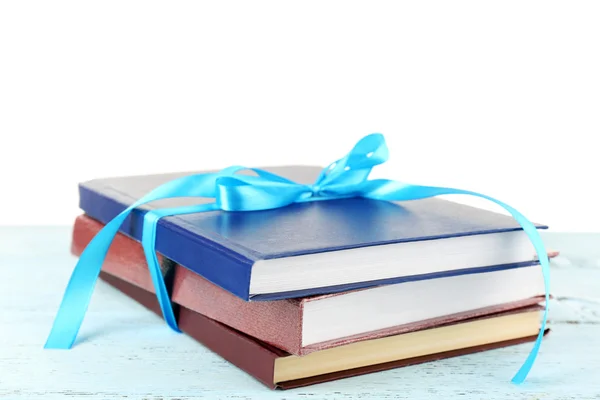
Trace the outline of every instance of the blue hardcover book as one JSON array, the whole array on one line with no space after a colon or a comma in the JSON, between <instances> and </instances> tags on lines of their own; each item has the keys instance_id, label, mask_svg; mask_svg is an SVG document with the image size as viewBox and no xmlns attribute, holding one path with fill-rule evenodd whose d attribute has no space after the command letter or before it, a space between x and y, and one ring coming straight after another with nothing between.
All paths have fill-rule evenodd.
<instances>
[{"instance_id":1,"label":"blue hardcover book","mask_svg":"<svg viewBox=\"0 0 600 400\"><path fill-rule=\"evenodd\" d=\"M301 203L273 210L246 212L217 211L167 217L160 220L157 229L156 248L158 252L244 300L271 300L337 292L380 285L466 274L487 272L533 265L537 263L533 247L519 225L508 216L440 199L417 200L398 203L358 198ZM172 179L197 172L98 179L80 184L80 206L90 217L106 223L131 204L154 188ZM121 232L141 242L143 215L151 207L174 207L214 201L210 199L187 198L163 200L136 209L121 227ZM301 183L311 184L321 171L320 167L290 166L265 169Z\"/></svg>"}]
</instances>

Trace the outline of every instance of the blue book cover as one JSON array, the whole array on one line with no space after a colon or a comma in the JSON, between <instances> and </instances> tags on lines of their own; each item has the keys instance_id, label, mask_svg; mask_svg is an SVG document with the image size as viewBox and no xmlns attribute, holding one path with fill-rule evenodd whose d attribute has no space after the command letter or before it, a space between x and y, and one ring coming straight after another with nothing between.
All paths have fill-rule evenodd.
<instances>
[{"instance_id":1,"label":"blue book cover","mask_svg":"<svg viewBox=\"0 0 600 400\"><path fill-rule=\"evenodd\" d=\"M441 254L435 261L440 267L415 273L379 276L356 270L355 276L341 272L338 280L325 282L313 287L309 281L313 278L318 281L319 270L313 265L322 265L323 271L339 258L320 259L307 255L340 254L339 260L351 260L362 257L369 268L376 269L367 260L378 258L378 249L389 249L391 245L432 241L437 245L441 239L476 237L520 231L520 246L528 242L518 223L508 216L440 199L417 200L398 203L357 198L336 200L301 203L274 210L246 212L230 212L218 211L166 217L160 220L157 229L156 248L158 252L245 300L271 300L337 292L386 284L472 273L479 273L530 265L537 263L533 249L525 258L523 252L506 262L444 269L444 262L452 263L451 254ZM80 208L90 217L106 223L131 204L157 186L172 179L197 172L98 179L79 184ZM302 286L282 285L280 290L252 293L253 266L269 264L263 271L276 271L272 268L303 269L303 263L310 263L313 271L302 277L306 281ZM136 209L121 227L121 232L141 242L143 215L151 207L173 207L213 201L209 199L187 198L162 200ZM302 166L264 168L298 182L311 184L322 168ZM423 247L424 255L431 256L437 247ZM357 253L356 249L370 248L370 253ZM400 254L396 252L380 252L390 257ZM264 275L262 286L268 285L269 277ZM514 239L492 243L513 243ZM491 249L501 253L503 249ZM419 248L412 248L413 254ZM272 263L279 260L286 262Z\"/></svg>"}]
</instances>

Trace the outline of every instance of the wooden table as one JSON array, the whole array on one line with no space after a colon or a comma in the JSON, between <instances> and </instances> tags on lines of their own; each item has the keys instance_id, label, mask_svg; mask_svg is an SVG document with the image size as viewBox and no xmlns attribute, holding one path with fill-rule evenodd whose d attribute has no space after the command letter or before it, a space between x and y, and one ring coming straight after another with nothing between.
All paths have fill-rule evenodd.
<instances>
[{"instance_id":1,"label":"wooden table","mask_svg":"<svg viewBox=\"0 0 600 400\"><path fill-rule=\"evenodd\" d=\"M2 227L0 231L0 251L2 311L0 315L0 399L70 398L93 399L306 399L449 399L600 399L600 234L545 234L547 247L561 250L561 256L553 261L552 290L557 299L551 303L551 333L543 343L541 353L526 384L517 387L509 382L531 348L529 344L353 378L289 391L270 391L249 376L187 337L170 331L161 319L102 282L98 284L76 347L69 351L46 350L42 348L75 261L69 253L70 227Z\"/></svg>"}]
</instances>

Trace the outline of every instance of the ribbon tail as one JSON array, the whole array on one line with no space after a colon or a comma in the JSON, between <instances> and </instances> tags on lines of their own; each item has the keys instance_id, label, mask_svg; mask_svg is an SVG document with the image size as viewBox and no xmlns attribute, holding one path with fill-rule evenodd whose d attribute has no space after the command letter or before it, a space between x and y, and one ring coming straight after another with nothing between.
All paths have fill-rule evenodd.
<instances>
[{"instance_id":1,"label":"ribbon tail","mask_svg":"<svg viewBox=\"0 0 600 400\"><path fill-rule=\"evenodd\" d=\"M142 244L149 270L163 316L168 326L173 330L180 333L171 302L158 261L155 248L157 227L159 219L166 216L186 214L192 213L209 211L219 209L215 202L209 204L205 204L166 209L151 210L144 215L144 219L142 239Z\"/></svg>"},{"instance_id":2,"label":"ribbon tail","mask_svg":"<svg viewBox=\"0 0 600 400\"><path fill-rule=\"evenodd\" d=\"M550 286L550 264L544 244L535 225L514 208L505 203L491 197L475 192L449 188L411 185L393 181L383 180L374 180L365 182L362 195L369 198L392 201L414 200L432 197L440 195L460 194L474 196L488 200L504 208L521 226L534 247L541 266L545 288L545 308L539 333L533 347L526 360L512 379L513 383L519 384L525 381L537 357L546 328L548 315Z\"/></svg>"},{"instance_id":3,"label":"ribbon tail","mask_svg":"<svg viewBox=\"0 0 600 400\"><path fill-rule=\"evenodd\" d=\"M110 222L96 235L83 252L71 276L52 327L44 347L48 349L70 349L75 341L86 312L106 254L119 228L131 210L125 210Z\"/></svg>"}]
</instances>

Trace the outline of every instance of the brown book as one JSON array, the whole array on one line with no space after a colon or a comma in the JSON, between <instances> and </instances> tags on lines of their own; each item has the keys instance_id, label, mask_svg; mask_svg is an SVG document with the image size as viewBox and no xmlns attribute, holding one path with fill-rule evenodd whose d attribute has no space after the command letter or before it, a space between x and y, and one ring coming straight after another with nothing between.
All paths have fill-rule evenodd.
<instances>
[{"instance_id":1,"label":"brown book","mask_svg":"<svg viewBox=\"0 0 600 400\"><path fill-rule=\"evenodd\" d=\"M326 350L318 351L303 357L292 355L200 314L185 307L178 307L178 319L181 330L234 365L248 373L270 388L288 389L370 373L519 344L535 340L539 327L540 306L531 306L490 316L480 317L425 330L353 343ZM105 272L101 272L100 277L109 284L161 316L159 304L154 294Z\"/></svg>"},{"instance_id":2,"label":"brown book","mask_svg":"<svg viewBox=\"0 0 600 400\"><path fill-rule=\"evenodd\" d=\"M542 299L543 287L539 268L529 267L483 274L478 274L385 286L335 294L265 302L247 302L216 286L199 275L158 255L163 267L163 272L172 282L172 301L294 355L306 355L316 351L334 348L345 344L421 330L444 324L505 311L539 303ZM119 233L114 240L103 267L105 272L148 291L154 291L141 244ZM92 238L103 227L101 223L86 216L79 216L75 223L73 236L72 253L79 255ZM416 307L401 307L409 303L418 297L420 306L429 304L429 313L436 312L423 318ZM465 309L465 300L454 294L462 289L470 292L470 308ZM374 314L373 321L367 324L361 314ZM376 301L371 297L371 306L365 299L377 293ZM477 302L482 302L478 308L471 305ZM514 288L522 284L521 290ZM353 323L359 320L363 325Z\"/></svg>"}]
</instances>

